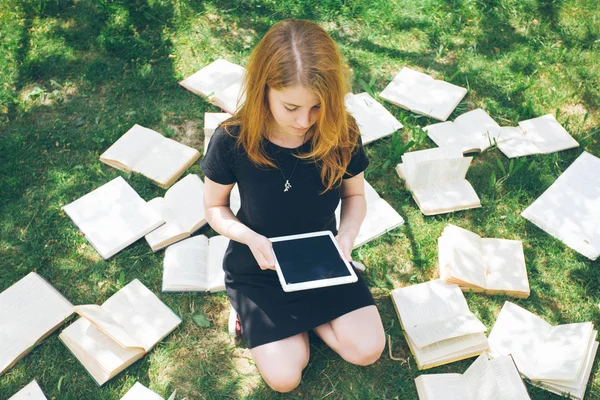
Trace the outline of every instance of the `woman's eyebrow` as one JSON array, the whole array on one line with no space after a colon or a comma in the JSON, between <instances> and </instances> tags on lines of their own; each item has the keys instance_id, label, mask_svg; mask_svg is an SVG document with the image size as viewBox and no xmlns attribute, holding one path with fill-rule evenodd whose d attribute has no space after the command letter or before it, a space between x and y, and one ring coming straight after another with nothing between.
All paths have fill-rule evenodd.
<instances>
[{"instance_id":1,"label":"woman's eyebrow","mask_svg":"<svg viewBox=\"0 0 600 400\"><path fill-rule=\"evenodd\" d=\"M302 106L296 105L291 103L283 102L284 105L291 107L300 107ZM316 106L319 106L320 104L320 102L316 104L312 107Z\"/></svg>"}]
</instances>

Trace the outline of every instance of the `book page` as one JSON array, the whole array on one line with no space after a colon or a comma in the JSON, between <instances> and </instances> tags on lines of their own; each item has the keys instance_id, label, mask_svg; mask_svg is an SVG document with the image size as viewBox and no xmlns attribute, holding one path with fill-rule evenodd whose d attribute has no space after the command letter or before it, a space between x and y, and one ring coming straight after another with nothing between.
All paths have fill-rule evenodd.
<instances>
[{"instance_id":1,"label":"book page","mask_svg":"<svg viewBox=\"0 0 600 400\"><path fill-rule=\"evenodd\" d=\"M163 400L163 398L157 394L140 383L136 382L132 388L120 399L123 400Z\"/></svg>"},{"instance_id":2,"label":"book page","mask_svg":"<svg viewBox=\"0 0 600 400\"><path fill-rule=\"evenodd\" d=\"M471 184L466 180L442 183L412 189L413 196L424 215L432 215L471 208L480 207L481 203Z\"/></svg>"},{"instance_id":3,"label":"book page","mask_svg":"<svg viewBox=\"0 0 600 400\"><path fill-rule=\"evenodd\" d=\"M523 251L522 242L517 240L498 239L486 238L482 240L483 259L485 274L485 289L492 290L529 293L530 291L524 255Z\"/></svg>"},{"instance_id":4,"label":"book page","mask_svg":"<svg viewBox=\"0 0 600 400\"><path fill-rule=\"evenodd\" d=\"M488 349L488 343L487 338L484 333L476 333L445 340L420 348L419 349L408 336L407 341L418 365L419 369L429 368L453 362L474 356L480 354Z\"/></svg>"},{"instance_id":5,"label":"book page","mask_svg":"<svg viewBox=\"0 0 600 400\"><path fill-rule=\"evenodd\" d=\"M198 229L206 224L203 199L204 193L204 184L198 175L194 174L189 174L182 179L170 188L164 196L165 200L169 207L177 217L179 224L191 234Z\"/></svg>"},{"instance_id":6,"label":"book page","mask_svg":"<svg viewBox=\"0 0 600 400\"><path fill-rule=\"evenodd\" d=\"M462 375L455 373L447 373L443 374L420 375L415 380L419 400L469 400L469 394Z\"/></svg>"},{"instance_id":7,"label":"book page","mask_svg":"<svg viewBox=\"0 0 600 400\"><path fill-rule=\"evenodd\" d=\"M493 370L487 357L485 354L481 354L468 368L463 375L469 394L469 399L486 400L498 400L505 399L499 394L503 393L503 388L499 387Z\"/></svg>"},{"instance_id":8,"label":"book page","mask_svg":"<svg viewBox=\"0 0 600 400\"><path fill-rule=\"evenodd\" d=\"M16 394L9 398L9 400L47 400L47 399L42 390L38 384L35 380L34 380L24 387L18 392Z\"/></svg>"},{"instance_id":9,"label":"book page","mask_svg":"<svg viewBox=\"0 0 600 400\"><path fill-rule=\"evenodd\" d=\"M434 342L462 335L485 331L485 326L480 322L473 319L463 294L458 286L448 284L440 280L436 280L428 282L393 290L391 294L402 323L404 329L419 348ZM464 323L465 331L460 331ZM455 326L453 321L459 321ZM427 329L422 329L423 325Z\"/></svg>"},{"instance_id":10,"label":"book page","mask_svg":"<svg viewBox=\"0 0 600 400\"><path fill-rule=\"evenodd\" d=\"M585 256L593 260L597 259L600 254L600 176L597 172L600 168L600 159L584 151L556 180L533 204L523 211L521 215L539 227Z\"/></svg>"},{"instance_id":11,"label":"book page","mask_svg":"<svg viewBox=\"0 0 600 400\"><path fill-rule=\"evenodd\" d=\"M443 121L447 119L466 94L468 89L466 89L441 80L432 80L424 90L417 93L413 93L415 103L411 110L418 113Z\"/></svg>"},{"instance_id":12,"label":"book page","mask_svg":"<svg viewBox=\"0 0 600 400\"><path fill-rule=\"evenodd\" d=\"M116 161L127 167L127 170L133 170L135 166L147 152L163 139L162 135L152 130L139 125L135 124L100 156L100 160L110 165L112 161Z\"/></svg>"},{"instance_id":13,"label":"book page","mask_svg":"<svg viewBox=\"0 0 600 400\"><path fill-rule=\"evenodd\" d=\"M442 147L416 151L403 154L401 159L404 166L403 171L402 171L404 179L406 179L409 185L412 185L414 172L417 164L428 161L450 159L463 158L463 154L459 147L452 147Z\"/></svg>"},{"instance_id":14,"label":"book page","mask_svg":"<svg viewBox=\"0 0 600 400\"><path fill-rule=\"evenodd\" d=\"M354 243L354 249L378 237L395 228L404 224L404 220L393 207L382 198L378 198L377 200L367 200L367 212Z\"/></svg>"},{"instance_id":15,"label":"book page","mask_svg":"<svg viewBox=\"0 0 600 400\"><path fill-rule=\"evenodd\" d=\"M393 79L380 94L379 97L389 101L394 104L409 110L415 107L419 102L417 98L419 94L424 92L427 87L429 82L434 80L431 76L411 69L404 66L399 73L395 75Z\"/></svg>"},{"instance_id":16,"label":"book page","mask_svg":"<svg viewBox=\"0 0 600 400\"><path fill-rule=\"evenodd\" d=\"M519 127L502 127L499 139L498 140L498 147L503 154L509 158L513 158L518 157L541 153L541 150L536 146L535 142L529 140L524 131Z\"/></svg>"},{"instance_id":17,"label":"book page","mask_svg":"<svg viewBox=\"0 0 600 400\"><path fill-rule=\"evenodd\" d=\"M75 306L75 310L79 315L92 323L110 337L124 347L136 347L144 350L123 328L120 324L119 324L105 311L99 305L82 305L78 306Z\"/></svg>"},{"instance_id":18,"label":"book page","mask_svg":"<svg viewBox=\"0 0 600 400\"><path fill-rule=\"evenodd\" d=\"M533 142L542 153L550 153L576 147L579 146L578 142L570 136L568 132L561 126L552 114L548 114L543 116L519 122L519 125L524 132L527 140Z\"/></svg>"},{"instance_id":19,"label":"book page","mask_svg":"<svg viewBox=\"0 0 600 400\"><path fill-rule=\"evenodd\" d=\"M149 233L145 237L146 240L154 252L168 245L172 239L182 236L188 236L191 234L179 224L179 219L175 214L168 206L164 198L158 197L149 201L148 203L160 216L165 222L165 223Z\"/></svg>"},{"instance_id":20,"label":"book page","mask_svg":"<svg viewBox=\"0 0 600 400\"><path fill-rule=\"evenodd\" d=\"M462 157L460 158L424 161L417 164L414 167L412 178L411 187L416 188L433 184L437 184L451 182L465 179L472 157Z\"/></svg>"},{"instance_id":21,"label":"book page","mask_svg":"<svg viewBox=\"0 0 600 400\"><path fill-rule=\"evenodd\" d=\"M139 281L135 279L104 302L102 308L112 316L114 320L122 326L147 352L181 323L181 319L154 294Z\"/></svg>"},{"instance_id":22,"label":"book page","mask_svg":"<svg viewBox=\"0 0 600 400\"><path fill-rule=\"evenodd\" d=\"M219 125L226 120L232 117L232 115L228 113L204 113L204 154L206 155L209 143L212 136Z\"/></svg>"},{"instance_id":23,"label":"book page","mask_svg":"<svg viewBox=\"0 0 600 400\"><path fill-rule=\"evenodd\" d=\"M503 355L512 355L515 363L520 373L528 377L533 376L536 372L537 364L536 360L540 359L545 350L544 343L552 328L552 326L544 320L519 306L507 301L504 305L488 338L490 349L490 356L495 357Z\"/></svg>"},{"instance_id":24,"label":"book page","mask_svg":"<svg viewBox=\"0 0 600 400\"><path fill-rule=\"evenodd\" d=\"M59 326L74 312L72 304L35 272L32 272L5 290L0 295L0 376L40 340Z\"/></svg>"},{"instance_id":25,"label":"book page","mask_svg":"<svg viewBox=\"0 0 600 400\"><path fill-rule=\"evenodd\" d=\"M500 127L483 109L476 109L465 113L456 118L454 122L447 122L435 124L427 126L423 129L428 132L428 136L439 146L459 146L462 152L478 151L482 151L493 145L501 133Z\"/></svg>"},{"instance_id":26,"label":"book page","mask_svg":"<svg viewBox=\"0 0 600 400\"><path fill-rule=\"evenodd\" d=\"M120 176L62 208L84 234L86 238L96 249L105 260L164 223L161 218L152 207L147 204L123 178Z\"/></svg>"},{"instance_id":27,"label":"book page","mask_svg":"<svg viewBox=\"0 0 600 400\"><path fill-rule=\"evenodd\" d=\"M156 142L154 146L144 153L142 158L134 165L133 170L142 174L155 182L159 183L163 187L167 187L180 176L198 159L200 155L199 151L195 149L168 138L161 136L161 140Z\"/></svg>"},{"instance_id":28,"label":"book page","mask_svg":"<svg viewBox=\"0 0 600 400\"><path fill-rule=\"evenodd\" d=\"M208 257L209 249L208 238L203 235L198 235L184 240L170 246L166 249L163 264L163 282L162 291L208 290L209 286Z\"/></svg>"},{"instance_id":29,"label":"book page","mask_svg":"<svg viewBox=\"0 0 600 400\"><path fill-rule=\"evenodd\" d=\"M216 236L209 239L208 265L209 279L208 290L214 293L217 291L225 290L225 274L223 268L223 262L226 250L229 244L229 238L222 236Z\"/></svg>"},{"instance_id":30,"label":"book page","mask_svg":"<svg viewBox=\"0 0 600 400\"><path fill-rule=\"evenodd\" d=\"M502 393L501 400L529 400L530 398L524 383L517 369L511 356L502 356L491 360L489 362L499 389L498 393Z\"/></svg>"},{"instance_id":31,"label":"book page","mask_svg":"<svg viewBox=\"0 0 600 400\"><path fill-rule=\"evenodd\" d=\"M467 230L450 224L444 229L443 236L449 241L448 245L451 249L449 251L448 270L451 277L478 287L485 288L485 278L484 263L482 251L482 239L476 234Z\"/></svg>"},{"instance_id":32,"label":"book page","mask_svg":"<svg viewBox=\"0 0 600 400\"><path fill-rule=\"evenodd\" d=\"M348 111L355 119L358 125L362 138L363 145L391 134L402 128L402 124L382 105L367 93L365 92L357 94L348 93L345 97L345 106Z\"/></svg>"},{"instance_id":33,"label":"book page","mask_svg":"<svg viewBox=\"0 0 600 400\"><path fill-rule=\"evenodd\" d=\"M59 337L78 359L100 386L107 381L111 375L143 356L144 352L141 348L129 348L123 347L103 332L93 324L84 318L80 318L61 332Z\"/></svg>"}]
</instances>

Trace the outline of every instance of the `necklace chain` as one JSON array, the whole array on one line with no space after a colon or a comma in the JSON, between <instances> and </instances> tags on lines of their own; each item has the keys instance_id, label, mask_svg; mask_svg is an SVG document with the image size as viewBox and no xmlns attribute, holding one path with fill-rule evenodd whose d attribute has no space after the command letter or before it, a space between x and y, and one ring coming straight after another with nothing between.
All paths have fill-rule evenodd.
<instances>
[{"instance_id":1,"label":"necklace chain","mask_svg":"<svg viewBox=\"0 0 600 400\"><path fill-rule=\"evenodd\" d=\"M277 154L275 154L274 157L275 161L284 180L285 181L284 186L284 192L288 192L292 187L292 186L290 182L294 174L299 161L299 157L296 157L296 161L294 165L294 167L291 173L289 178L286 178L285 173L284 175L283 170L280 165L277 158ZM305 132L301 146L304 145L306 136L306 132Z\"/></svg>"}]
</instances>

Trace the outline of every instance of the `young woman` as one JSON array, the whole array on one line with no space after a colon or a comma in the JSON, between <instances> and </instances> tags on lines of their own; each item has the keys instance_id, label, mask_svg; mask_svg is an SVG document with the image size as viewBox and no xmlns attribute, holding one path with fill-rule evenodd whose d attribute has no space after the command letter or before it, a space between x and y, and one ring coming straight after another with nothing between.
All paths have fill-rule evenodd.
<instances>
[{"instance_id":1,"label":"young woman","mask_svg":"<svg viewBox=\"0 0 600 400\"><path fill-rule=\"evenodd\" d=\"M360 274L357 283L287 293L282 290L275 270L271 242L266 238L324 230L332 230L346 259L351 260L351 250L366 212L363 172L368 164L355 122L344 109L344 99L348 86L339 50L327 33L315 23L299 20L286 20L273 25L250 55L245 78L245 103L233 117L215 131L201 166L205 176L205 202L206 218L213 229L231 239L224 261L228 296L241 321L242 332L261 375L270 387L283 393L297 388L309 358L308 331L312 330L346 361L359 365L368 365L379 359L385 344L383 326L373 299ZM242 208L235 216L229 207L230 191L238 183ZM341 217L338 231L334 212L341 198Z\"/></svg>"}]
</instances>

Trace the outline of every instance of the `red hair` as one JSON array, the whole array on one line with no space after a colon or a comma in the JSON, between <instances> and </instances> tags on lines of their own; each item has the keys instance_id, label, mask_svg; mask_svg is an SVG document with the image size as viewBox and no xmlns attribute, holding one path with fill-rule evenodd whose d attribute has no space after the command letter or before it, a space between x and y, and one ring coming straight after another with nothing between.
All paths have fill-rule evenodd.
<instances>
[{"instance_id":1,"label":"red hair","mask_svg":"<svg viewBox=\"0 0 600 400\"><path fill-rule=\"evenodd\" d=\"M331 37L316 23L303 20L288 19L279 22L272 26L251 53L246 69L244 83L245 103L224 126L236 125L240 127L239 143L244 147L251 161L258 165L276 167L272 160L267 156L263 146L272 121L267 95L268 88L280 90L296 85L300 85L312 91L318 96L320 103L319 117L312 128L312 143L310 152L297 156L302 159L312 159L319 163L321 170L321 179L326 191L339 186L358 142L359 132L354 120L345 109L344 98L349 88L346 70L337 46Z\"/></svg>"}]
</instances>

